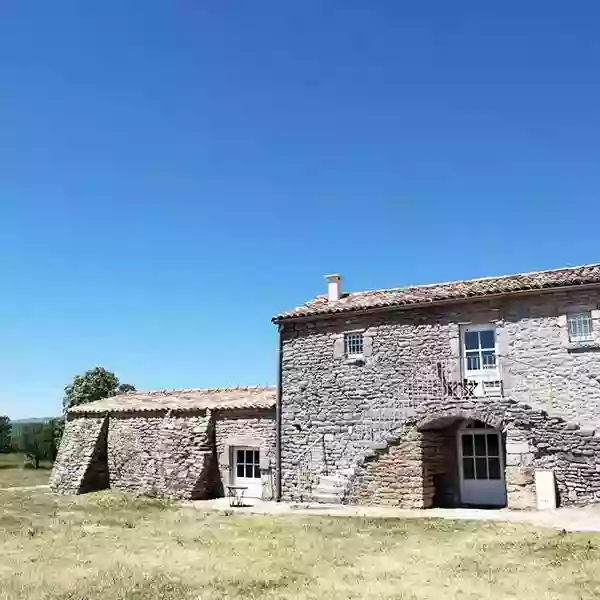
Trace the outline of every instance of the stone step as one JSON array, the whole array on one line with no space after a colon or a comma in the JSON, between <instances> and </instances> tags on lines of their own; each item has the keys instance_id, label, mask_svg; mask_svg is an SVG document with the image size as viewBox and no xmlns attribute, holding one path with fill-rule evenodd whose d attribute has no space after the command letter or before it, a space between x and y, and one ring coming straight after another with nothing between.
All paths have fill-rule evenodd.
<instances>
[{"instance_id":1,"label":"stone step","mask_svg":"<svg viewBox=\"0 0 600 600\"><path fill-rule=\"evenodd\" d=\"M354 473L355 468L353 465L352 467L342 468L340 468L337 472L338 475L346 478L353 475Z\"/></svg>"},{"instance_id":2,"label":"stone step","mask_svg":"<svg viewBox=\"0 0 600 600\"><path fill-rule=\"evenodd\" d=\"M328 484L336 486L344 486L347 481L347 477L337 474L333 475L321 475L319 478L319 484Z\"/></svg>"},{"instance_id":3,"label":"stone step","mask_svg":"<svg viewBox=\"0 0 600 600\"><path fill-rule=\"evenodd\" d=\"M342 494L346 488L346 483L326 481L319 481L319 482L314 489L324 492L334 494Z\"/></svg>"},{"instance_id":4,"label":"stone step","mask_svg":"<svg viewBox=\"0 0 600 600\"><path fill-rule=\"evenodd\" d=\"M385 449L389 444L389 442L385 440L365 440L360 443L365 449L380 450Z\"/></svg>"},{"instance_id":5,"label":"stone step","mask_svg":"<svg viewBox=\"0 0 600 600\"><path fill-rule=\"evenodd\" d=\"M309 496L311 500L316 503L325 504L342 504L342 494L337 494L321 492L314 490Z\"/></svg>"},{"instance_id":6,"label":"stone step","mask_svg":"<svg viewBox=\"0 0 600 600\"><path fill-rule=\"evenodd\" d=\"M386 449L389 445L389 442L385 440L380 440L378 441L372 442L369 447L374 450L382 450Z\"/></svg>"}]
</instances>

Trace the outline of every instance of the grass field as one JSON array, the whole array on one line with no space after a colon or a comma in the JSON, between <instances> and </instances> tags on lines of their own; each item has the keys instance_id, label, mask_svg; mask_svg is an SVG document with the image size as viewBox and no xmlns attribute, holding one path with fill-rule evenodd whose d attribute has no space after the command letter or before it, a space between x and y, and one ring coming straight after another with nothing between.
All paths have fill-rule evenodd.
<instances>
[{"instance_id":1,"label":"grass field","mask_svg":"<svg viewBox=\"0 0 600 600\"><path fill-rule=\"evenodd\" d=\"M51 466L49 463L42 463L39 469L29 468L24 468L25 459L22 455L16 454L0 454L0 489L11 487L21 487L43 485L48 482Z\"/></svg>"},{"instance_id":2,"label":"grass field","mask_svg":"<svg viewBox=\"0 0 600 600\"><path fill-rule=\"evenodd\" d=\"M106 599L197 600L274 598L299 600L350 599L549 599L593 599L600 594L600 535L566 534L549 530L536 530L522 525L430 520L368 520L359 518L271 517L202 512L189 506L107 492L77 497L56 496L46 490L14 491L0 490L0 600L93 600Z\"/></svg>"}]
</instances>

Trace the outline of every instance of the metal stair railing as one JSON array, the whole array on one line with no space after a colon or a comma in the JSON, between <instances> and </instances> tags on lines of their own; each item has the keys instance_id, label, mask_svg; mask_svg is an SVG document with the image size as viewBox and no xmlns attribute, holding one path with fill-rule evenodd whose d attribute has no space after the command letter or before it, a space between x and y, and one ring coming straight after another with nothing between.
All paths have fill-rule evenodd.
<instances>
[{"instance_id":1,"label":"metal stair railing","mask_svg":"<svg viewBox=\"0 0 600 600\"><path fill-rule=\"evenodd\" d=\"M450 373L457 372L456 363L441 361L430 361L432 362L417 363L416 367L397 388L394 394L386 398L378 398L371 403L363 413L361 421L367 424L367 439L376 442L386 441L391 432L400 435L408 418L416 415L419 409L425 402L436 399L441 400L449 399L458 400L466 398L491 398L501 396L503 391L502 382L502 369L499 363L488 375L474 380L453 376Z\"/></svg>"},{"instance_id":2,"label":"metal stair railing","mask_svg":"<svg viewBox=\"0 0 600 600\"><path fill-rule=\"evenodd\" d=\"M552 362L541 360L533 362L517 359L510 356L498 354L493 367L472 377L465 376L461 358L414 362L411 366L411 371L404 374L404 380L398 384L393 394L375 399L361 415L361 419L368 427L364 438L376 441L384 441L390 432L399 428L426 403L433 400L444 401L464 400L491 401L508 395L513 400L527 404L536 409L547 411L554 415L580 422L586 415L582 410L591 397L600 402L600 371L593 364L580 366L567 373L557 373Z\"/></svg>"},{"instance_id":3,"label":"metal stair railing","mask_svg":"<svg viewBox=\"0 0 600 600\"><path fill-rule=\"evenodd\" d=\"M316 469L319 462L321 467L324 463L324 436L321 435L307 446L295 459L297 483L297 490L298 500L302 501L305 495L309 494L318 483L319 479L319 474Z\"/></svg>"}]
</instances>

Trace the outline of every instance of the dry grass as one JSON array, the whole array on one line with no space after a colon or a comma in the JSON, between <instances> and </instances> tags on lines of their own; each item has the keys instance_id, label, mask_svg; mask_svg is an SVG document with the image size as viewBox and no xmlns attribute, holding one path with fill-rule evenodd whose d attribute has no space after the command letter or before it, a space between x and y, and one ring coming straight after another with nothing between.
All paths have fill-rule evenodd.
<instances>
[{"instance_id":1,"label":"dry grass","mask_svg":"<svg viewBox=\"0 0 600 600\"><path fill-rule=\"evenodd\" d=\"M106 492L76 498L57 496L38 490L29 492L0 491L0 549L0 600L27 598L32 600L161 599L165 600L267 598L303 600L346 599L473 599L477 598L592 599L600 594L600 535L562 534L548 530L534 530L523 525L425 520L369 520L357 518L271 517L216 513L205 514L193 508Z\"/></svg>"},{"instance_id":2,"label":"dry grass","mask_svg":"<svg viewBox=\"0 0 600 600\"><path fill-rule=\"evenodd\" d=\"M31 468L24 468L25 460L22 455L14 454L0 454L0 489L12 487L24 487L40 485L44 485L48 483L51 466L49 463L42 463L39 469Z\"/></svg>"}]
</instances>

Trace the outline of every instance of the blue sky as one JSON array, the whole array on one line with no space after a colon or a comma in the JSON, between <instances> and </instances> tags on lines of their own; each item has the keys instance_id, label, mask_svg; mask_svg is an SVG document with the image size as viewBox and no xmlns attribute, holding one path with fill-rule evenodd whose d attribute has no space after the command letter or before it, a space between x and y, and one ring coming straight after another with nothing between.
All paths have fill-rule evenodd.
<instances>
[{"instance_id":1,"label":"blue sky","mask_svg":"<svg viewBox=\"0 0 600 600\"><path fill-rule=\"evenodd\" d=\"M100 364L142 389L275 383L276 377L276 334L269 317L326 290L323 274L341 271L346 289L377 288L531 270L599 261L596 225L600 217L600 6L593 2L419 2L332 0L225 2L218 0L60 2L0 0L0 331L0 411L15 418L58 414L63 388L75 374Z\"/></svg>"}]
</instances>

